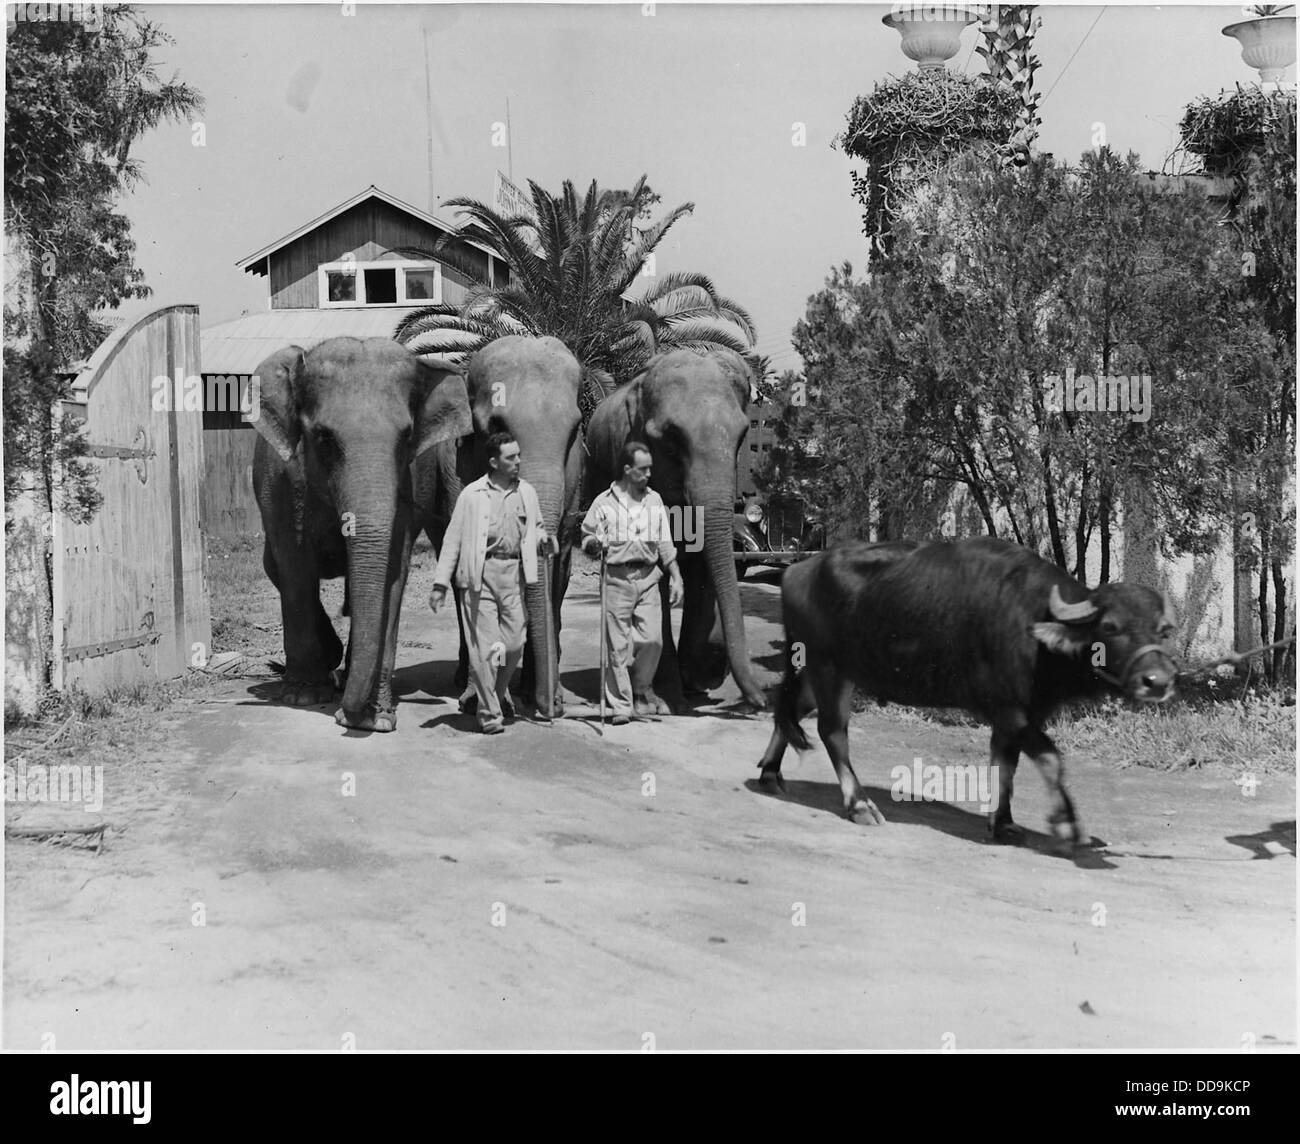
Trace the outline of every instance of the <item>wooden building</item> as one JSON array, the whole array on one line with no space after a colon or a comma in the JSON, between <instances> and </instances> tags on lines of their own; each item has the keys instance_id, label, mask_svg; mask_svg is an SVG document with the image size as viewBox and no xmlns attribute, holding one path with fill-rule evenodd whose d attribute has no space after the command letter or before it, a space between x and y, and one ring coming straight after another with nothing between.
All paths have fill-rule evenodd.
<instances>
[{"instance_id":1,"label":"wooden building","mask_svg":"<svg viewBox=\"0 0 1300 1144\"><path fill-rule=\"evenodd\" d=\"M203 329L201 350L204 402L203 429L206 463L203 502L205 528L209 535L230 540L260 534L261 522L251 491L251 464L256 433L240 418L239 403L246 399L249 378L269 355L288 344L309 347L334 336L389 337L402 317L423 305L461 302L475 282L499 285L509 281L509 268L486 247L461 237L449 242L438 258L432 255L437 242L457 232L456 227L372 186L236 263L241 270L268 279L267 309Z\"/></svg>"}]
</instances>

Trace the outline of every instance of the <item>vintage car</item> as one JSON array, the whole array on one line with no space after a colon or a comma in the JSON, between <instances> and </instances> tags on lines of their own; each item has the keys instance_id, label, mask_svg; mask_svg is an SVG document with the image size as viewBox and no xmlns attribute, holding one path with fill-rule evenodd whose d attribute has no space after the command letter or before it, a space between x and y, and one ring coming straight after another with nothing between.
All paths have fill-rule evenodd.
<instances>
[{"instance_id":1,"label":"vintage car","mask_svg":"<svg viewBox=\"0 0 1300 1144\"><path fill-rule=\"evenodd\" d=\"M807 514L801 502L771 499L759 493L738 499L733 519L733 545L737 577L742 580L751 566L757 564L777 566L790 564L824 547L824 530L817 520Z\"/></svg>"}]
</instances>

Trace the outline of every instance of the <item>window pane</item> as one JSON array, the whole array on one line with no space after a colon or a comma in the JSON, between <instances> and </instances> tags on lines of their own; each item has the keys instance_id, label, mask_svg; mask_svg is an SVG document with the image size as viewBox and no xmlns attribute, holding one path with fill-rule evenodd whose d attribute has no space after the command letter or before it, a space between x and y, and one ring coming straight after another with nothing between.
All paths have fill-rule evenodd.
<instances>
[{"instance_id":1,"label":"window pane","mask_svg":"<svg viewBox=\"0 0 1300 1144\"><path fill-rule=\"evenodd\" d=\"M396 291L396 269L365 269L365 295L367 304L393 303L397 302Z\"/></svg>"},{"instance_id":2,"label":"window pane","mask_svg":"<svg viewBox=\"0 0 1300 1144\"><path fill-rule=\"evenodd\" d=\"M432 269L405 269L406 299L411 300L431 300L435 299L436 271Z\"/></svg>"},{"instance_id":3,"label":"window pane","mask_svg":"<svg viewBox=\"0 0 1300 1144\"><path fill-rule=\"evenodd\" d=\"M356 277L354 271L326 271L328 287L328 301L333 302L356 301Z\"/></svg>"}]
</instances>

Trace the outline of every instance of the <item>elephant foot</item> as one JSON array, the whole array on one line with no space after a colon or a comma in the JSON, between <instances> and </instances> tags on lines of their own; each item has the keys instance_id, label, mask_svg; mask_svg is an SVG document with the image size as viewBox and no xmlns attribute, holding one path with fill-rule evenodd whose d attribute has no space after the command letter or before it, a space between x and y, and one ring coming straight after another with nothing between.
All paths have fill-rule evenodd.
<instances>
[{"instance_id":1,"label":"elephant foot","mask_svg":"<svg viewBox=\"0 0 1300 1144\"><path fill-rule=\"evenodd\" d=\"M397 719L395 710L377 710L372 707L367 707L362 712L350 714L340 707L335 713L335 720L339 725L352 729L377 732L390 732L396 729Z\"/></svg>"},{"instance_id":2,"label":"elephant foot","mask_svg":"<svg viewBox=\"0 0 1300 1144\"><path fill-rule=\"evenodd\" d=\"M329 683L314 683L287 681L281 687L280 699L283 704L297 707L314 706L330 702L338 690Z\"/></svg>"}]
</instances>

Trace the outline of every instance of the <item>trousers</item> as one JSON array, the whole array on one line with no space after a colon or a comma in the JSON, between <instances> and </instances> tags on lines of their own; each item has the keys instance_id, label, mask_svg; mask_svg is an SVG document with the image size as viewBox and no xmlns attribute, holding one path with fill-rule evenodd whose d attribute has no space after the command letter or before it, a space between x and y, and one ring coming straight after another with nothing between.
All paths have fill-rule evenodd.
<instances>
[{"instance_id":1,"label":"trousers","mask_svg":"<svg viewBox=\"0 0 1300 1144\"><path fill-rule=\"evenodd\" d=\"M659 565L606 565L606 607L603 619L605 637L609 654L602 684L607 704L613 715L632 715L634 697L650 691L662 651L662 610L659 585L663 573Z\"/></svg>"},{"instance_id":2,"label":"trousers","mask_svg":"<svg viewBox=\"0 0 1300 1144\"><path fill-rule=\"evenodd\" d=\"M526 639L526 612L522 594L521 566L518 559L485 559L482 584L478 589L467 589L461 593L462 619L466 637L471 682L478 699L477 718L481 728L503 723L503 705L511 679L521 660Z\"/></svg>"}]
</instances>

